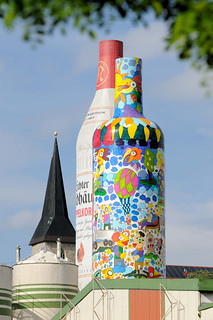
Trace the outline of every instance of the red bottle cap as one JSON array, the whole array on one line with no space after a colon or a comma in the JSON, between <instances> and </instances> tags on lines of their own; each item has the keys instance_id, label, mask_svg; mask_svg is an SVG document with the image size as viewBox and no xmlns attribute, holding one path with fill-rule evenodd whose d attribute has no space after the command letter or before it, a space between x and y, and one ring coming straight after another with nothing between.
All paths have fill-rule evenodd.
<instances>
[{"instance_id":1,"label":"red bottle cap","mask_svg":"<svg viewBox=\"0 0 213 320\"><path fill-rule=\"evenodd\" d=\"M96 90L98 90L108 88L115 88L115 59L122 57L123 57L123 42L116 40L104 40L99 42L99 61L98 70L97 83Z\"/></svg>"}]
</instances>

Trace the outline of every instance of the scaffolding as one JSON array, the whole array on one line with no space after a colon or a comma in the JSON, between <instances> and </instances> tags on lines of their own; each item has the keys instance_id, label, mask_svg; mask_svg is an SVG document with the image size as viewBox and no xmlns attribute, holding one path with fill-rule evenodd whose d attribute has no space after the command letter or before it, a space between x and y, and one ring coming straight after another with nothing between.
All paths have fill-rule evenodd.
<instances>
[{"instance_id":1,"label":"scaffolding","mask_svg":"<svg viewBox=\"0 0 213 320\"><path fill-rule=\"evenodd\" d=\"M61 294L61 298L60 302L61 300L60 315L60 319L62 319L63 315L62 317L63 302L64 298L65 300L68 304L69 308L67 312L68 313L70 312L70 319L74 320L78 320L79 319L80 311L79 307L77 305L73 304L71 300L67 298L65 294ZM74 317L71 317L71 309L73 312Z\"/></svg>"},{"instance_id":2,"label":"scaffolding","mask_svg":"<svg viewBox=\"0 0 213 320\"><path fill-rule=\"evenodd\" d=\"M180 300L178 300L172 296L172 295L161 283L160 285L160 319L163 320L185 320L185 307ZM164 314L162 317L162 292L167 299L170 305L168 309L166 310L164 310ZM182 319L181 316L181 315L183 315ZM180 312L183 311L182 313Z\"/></svg>"},{"instance_id":3,"label":"scaffolding","mask_svg":"<svg viewBox=\"0 0 213 320\"><path fill-rule=\"evenodd\" d=\"M114 297L111 291L110 291L103 286L97 279L93 277L93 320L113 320L113 315L111 311L113 309L111 308ZM95 284L97 284L97 286L101 295L97 302L95 300Z\"/></svg>"}]
</instances>

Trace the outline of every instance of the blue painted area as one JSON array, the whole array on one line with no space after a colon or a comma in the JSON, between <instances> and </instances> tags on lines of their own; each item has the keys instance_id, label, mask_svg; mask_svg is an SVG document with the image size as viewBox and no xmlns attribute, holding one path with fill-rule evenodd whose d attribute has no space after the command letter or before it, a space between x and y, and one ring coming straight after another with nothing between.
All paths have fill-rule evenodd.
<instances>
[{"instance_id":1,"label":"blue painted area","mask_svg":"<svg viewBox=\"0 0 213 320\"><path fill-rule=\"evenodd\" d=\"M147 192L147 195L150 196L154 193L153 192L150 188Z\"/></svg>"},{"instance_id":2,"label":"blue painted area","mask_svg":"<svg viewBox=\"0 0 213 320\"><path fill-rule=\"evenodd\" d=\"M112 169L112 172L117 172L119 170L115 167L112 167L111 171Z\"/></svg>"},{"instance_id":3,"label":"blue painted area","mask_svg":"<svg viewBox=\"0 0 213 320\"><path fill-rule=\"evenodd\" d=\"M111 194L110 196L110 200L115 200L116 199L116 195L115 194Z\"/></svg>"},{"instance_id":4,"label":"blue painted area","mask_svg":"<svg viewBox=\"0 0 213 320\"><path fill-rule=\"evenodd\" d=\"M146 209L146 205L145 202L140 202L138 205L141 210L145 209L144 210Z\"/></svg>"},{"instance_id":5,"label":"blue painted area","mask_svg":"<svg viewBox=\"0 0 213 320\"><path fill-rule=\"evenodd\" d=\"M118 157L121 153L121 152L120 148L114 148L113 152L115 156L116 154Z\"/></svg>"},{"instance_id":6,"label":"blue painted area","mask_svg":"<svg viewBox=\"0 0 213 320\"><path fill-rule=\"evenodd\" d=\"M117 202L117 201L112 204L115 206L120 206L120 202Z\"/></svg>"},{"instance_id":7,"label":"blue painted area","mask_svg":"<svg viewBox=\"0 0 213 320\"><path fill-rule=\"evenodd\" d=\"M118 164L118 160L117 157L113 156L112 156L110 160L110 163L114 166L116 166Z\"/></svg>"},{"instance_id":8,"label":"blue painted area","mask_svg":"<svg viewBox=\"0 0 213 320\"><path fill-rule=\"evenodd\" d=\"M104 198L105 201L109 200L109 196L107 194Z\"/></svg>"},{"instance_id":9,"label":"blue painted area","mask_svg":"<svg viewBox=\"0 0 213 320\"><path fill-rule=\"evenodd\" d=\"M106 162L105 167L107 169L109 169L110 165L110 163L108 162Z\"/></svg>"},{"instance_id":10,"label":"blue painted area","mask_svg":"<svg viewBox=\"0 0 213 320\"><path fill-rule=\"evenodd\" d=\"M98 197L98 201L100 204L103 200L102 197Z\"/></svg>"},{"instance_id":11,"label":"blue painted area","mask_svg":"<svg viewBox=\"0 0 213 320\"><path fill-rule=\"evenodd\" d=\"M108 193L111 194L112 193L114 189L112 185L111 184L108 188Z\"/></svg>"},{"instance_id":12,"label":"blue painted area","mask_svg":"<svg viewBox=\"0 0 213 320\"><path fill-rule=\"evenodd\" d=\"M133 68L136 64L136 63L135 59L130 58L129 61L129 66L133 66ZM139 63L137 67L136 67L137 69L139 65L139 73L141 69L140 70L141 67Z\"/></svg>"},{"instance_id":13,"label":"blue painted area","mask_svg":"<svg viewBox=\"0 0 213 320\"><path fill-rule=\"evenodd\" d=\"M114 179L114 174L112 173L108 173L107 176L107 180L109 181L113 181Z\"/></svg>"},{"instance_id":14,"label":"blue painted area","mask_svg":"<svg viewBox=\"0 0 213 320\"><path fill-rule=\"evenodd\" d=\"M122 210L121 209L117 209L116 212L118 213L122 213Z\"/></svg>"},{"instance_id":15,"label":"blue painted area","mask_svg":"<svg viewBox=\"0 0 213 320\"><path fill-rule=\"evenodd\" d=\"M155 196L154 194L152 198L155 203L157 200L156 194Z\"/></svg>"},{"instance_id":16,"label":"blue painted area","mask_svg":"<svg viewBox=\"0 0 213 320\"><path fill-rule=\"evenodd\" d=\"M133 209L132 214L139 215L139 212L134 210Z\"/></svg>"},{"instance_id":17,"label":"blue painted area","mask_svg":"<svg viewBox=\"0 0 213 320\"><path fill-rule=\"evenodd\" d=\"M132 221L136 222L137 220L138 222L138 217L134 216L132 216Z\"/></svg>"},{"instance_id":18,"label":"blue painted area","mask_svg":"<svg viewBox=\"0 0 213 320\"><path fill-rule=\"evenodd\" d=\"M122 65L122 70L127 70L128 68L128 63L127 65L126 63Z\"/></svg>"},{"instance_id":19,"label":"blue painted area","mask_svg":"<svg viewBox=\"0 0 213 320\"><path fill-rule=\"evenodd\" d=\"M137 205L135 204L134 203L131 207L134 209L137 209Z\"/></svg>"},{"instance_id":20,"label":"blue painted area","mask_svg":"<svg viewBox=\"0 0 213 320\"><path fill-rule=\"evenodd\" d=\"M133 229L134 228L137 228L137 224L132 224Z\"/></svg>"}]
</instances>

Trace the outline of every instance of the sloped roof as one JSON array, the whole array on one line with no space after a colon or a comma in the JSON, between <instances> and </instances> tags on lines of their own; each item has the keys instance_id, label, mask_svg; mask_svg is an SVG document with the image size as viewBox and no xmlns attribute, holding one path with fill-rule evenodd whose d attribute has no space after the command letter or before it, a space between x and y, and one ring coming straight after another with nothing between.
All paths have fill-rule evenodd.
<instances>
[{"instance_id":1,"label":"sloped roof","mask_svg":"<svg viewBox=\"0 0 213 320\"><path fill-rule=\"evenodd\" d=\"M71 263L60 257L59 259L56 254L51 251L52 250L45 246L38 251L38 252L31 256L17 263L18 264L26 264L33 263L31 264L40 263Z\"/></svg>"},{"instance_id":2,"label":"sloped roof","mask_svg":"<svg viewBox=\"0 0 213 320\"><path fill-rule=\"evenodd\" d=\"M187 278L187 275L193 272L201 271L205 271L206 270L213 273L213 267L194 266L189 266L171 265L166 265L166 278Z\"/></svg>"},{"instance_id":3,"label":"sloped roof","mask_svg":"<svg viewBox=\"0 0 213 320\"><path fill-rule=\"evenodd\" d=\"M65 195L63 180L60 161L57 140L57 138L55 138L54 148L51 163L45 197L43 209L42 216L30 242L30 245L34 245L45 241L54 242L56 241L58 237L62 240L60 242L75 243L75 231L69 219L68 214Z\"/></svg>"}]
</instances>

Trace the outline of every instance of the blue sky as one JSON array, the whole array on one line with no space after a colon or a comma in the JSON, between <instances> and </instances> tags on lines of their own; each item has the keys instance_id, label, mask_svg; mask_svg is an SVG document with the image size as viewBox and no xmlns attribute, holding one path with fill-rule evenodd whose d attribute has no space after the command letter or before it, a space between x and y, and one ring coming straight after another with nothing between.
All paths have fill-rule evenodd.
<instances>
[{"instance_id":1,"label":"blue sky","mask_svg":"<svg viewBox=\"0 0 213 320\"><path fill-rule=\"evenodd\" d=\"M98 57L98 40L116 39L124 41L124 55L142 58L143 66L144 113L147 118L158 123L164 132L166 145L166 236L167 264L176 264L213 266L212 246L213 240L212 226L213 222L213 175L212 171L213 153L212 143L213 133L213 85L210 81L212 96L208 99L199 84L203 75L192 70L189 62L182 62L178 60L174 51L164 52L166 31L165 25L160 22L152 22L147 30L140 25L134 26L127 21L115 23L109 36L97 30L98 39L94 41L72 29L68 32L67 36L55 35L46 39L44 44L33 51L30 44L21 41L21 29L10 32L0 28L1 45L0 56L0 104L1 112L0 123L1 145L0 170L0 216L1 220L0 229L1 243L0 262L10 265L15 264L16 246L21 245L21 259L31 255L31 248L28 244L40 218L43 204L54 141L54 131L58 131L58 142L70 219L75 227L75 147L77 135L95 93Z\"/></svg>"}]
</instances>

